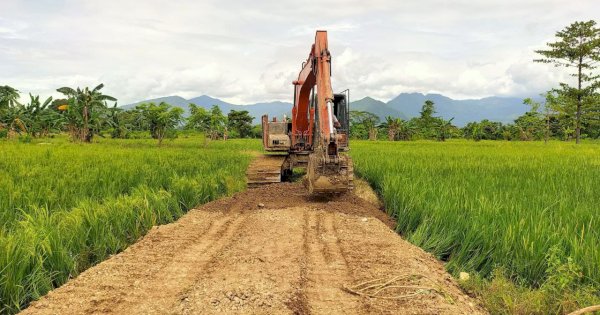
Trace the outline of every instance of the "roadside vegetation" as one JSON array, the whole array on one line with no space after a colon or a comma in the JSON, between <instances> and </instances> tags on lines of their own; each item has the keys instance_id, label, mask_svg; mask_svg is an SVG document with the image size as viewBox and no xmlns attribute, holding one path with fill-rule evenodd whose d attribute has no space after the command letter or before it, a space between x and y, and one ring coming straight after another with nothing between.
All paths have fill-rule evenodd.
<instances>
[{"instance_id":1,"label":"roadside vegetation","mask_svg":"<svg viewBox=\"0 0 600 315\"><path fill-rule=\"evenodd\" d=\"M552 313L559 314L600 301L600 222L598 218L600 175L600 143L585 143L579 146L562 142L539 143L482 141L477 143L457 140L446 142L352 142L352 154L356 172L371 183L381 195L387 211L397 222L397 231L408 240L447 262L447 268L457 276L461 272L472 273L471 282L463 284L472 292L481 296L491 310L498 313L539 314Z\"/></svg>"},{"instance_id":2,"label":"roadside vegetation","mask_svg":"<svg viewBox=\"0 0 600 315\"><path fill-rule=\"evenodd\" d=\"M240 151L247 149L258 149L259 143L236 140L225 142L212 142L205 146L202 137L183 137L175 142L166 142L159 148L153 140L122 140L102 139L92 145L71 144L64 135L53 139L34 140L30 143L22 143L16 140L0 142L0 313L14 313L53 288L58 286L87 268L122 250L145 234L152 226L172 222L193 207L215 199L245 189L244 171L252 157Z\"/></svg>"},{"instance_id":3,"label":"roadside vegetation","mask_svg":"<svg viewBox=\"0 0 600 315\"><path fill-rule=\"evenodd\" d=\"M50 97L42 102L39 96L30 95L30 101L24 104L20 102L21 94L19 90L9 86L0 86L0 138L17 139L22 142L29 142L33 139L50 137L63 133L69 133L71 142L82 142L91 143L96 138L130 139L135 138L145 138L148 134L161 145L164 139L172 139L178 137L178 130L205 134L209 140L236 138L260 137L260 126L252 126L253 117L245 110L240 111L232 110L225 115L216 104L209 110L194 104L188 104L189 115L185 116L184 109L162 102L158 104L150 103L140 104L130 109L118 108L115 97L102 94L104 84L100 84L94 88L75 88L63 87L56 90L65 95L65 99L54 99Z\"/></svg>"}]
</instances>

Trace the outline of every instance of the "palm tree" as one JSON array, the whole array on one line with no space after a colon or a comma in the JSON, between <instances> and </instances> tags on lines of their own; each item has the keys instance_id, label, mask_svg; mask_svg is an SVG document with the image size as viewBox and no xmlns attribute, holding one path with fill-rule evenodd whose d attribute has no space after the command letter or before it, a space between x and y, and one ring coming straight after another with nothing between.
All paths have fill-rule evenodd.
<instances>
[{"instance_id":1,"label":"palm tree","mask_svg":"<svg viewBox=\"0 0 600 315\"><path fill-rule=\"evenodd\" d=\"M87 87L83 89L79 88L75 89L68 87L63 87L56 90L69 98L69 105L66 110L67 114L72 117L71 122L76 124L70 127L75 136L81 141L90 142L94 134L99 128L90 128L90 125L97 127L99 120L101 111L107 108L106 101L117 101L114 97L102 94L100 91L105 86L101 84L91 90Z\"/></svg>"}]
</instances>

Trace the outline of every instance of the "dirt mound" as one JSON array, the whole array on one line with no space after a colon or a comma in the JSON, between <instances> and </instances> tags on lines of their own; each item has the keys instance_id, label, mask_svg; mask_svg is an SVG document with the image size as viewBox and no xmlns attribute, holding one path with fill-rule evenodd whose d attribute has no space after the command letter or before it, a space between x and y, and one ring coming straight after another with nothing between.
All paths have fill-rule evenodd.
<instances>
[{"instance_id":1,"label":"dirt mound","mask_svg":"<svg viewBox=\"0 0 600 315\"><path fill-rule=\"evenodd\" d=\"M257 188L210 203L191 211L175 223L154 228L141 240L123 252L88 270L30 306L23 314L83 314L106 313L131 314L209 314L233 313L274 314L472 314L483 313L476 302L461 292L441 264L425 252L403 240L389 228L393 223L375 204L353 194L346 194L327 200L310 198L299 183L283 183Z\"/></svg>"},{"instance_id":2,"label":"dirt mound","mask_svg":"<svg viewBox=\"0 0 600 315\"><path fill-rule=\"evenodd\" d=\"M357 185L362 187L360 197L356 194L351 192L327 197L318 196L316 197L310 196L304 186L299 183L291 183L285 182L272 185L266 185L239 193L231 197L225 198L206 204L200 209L208 211L230 212L231 211L251 211L261 209L284 209L292 207L306 207L331 212L349 214L353 215L373 217L378 219L393 229L395 224L393 220L387 216L382 207L373 197L374 193L365 191L365 187L366 183L357 180ZM233 203L237 207L230 207Z\"/></svg>"}]
</instances>

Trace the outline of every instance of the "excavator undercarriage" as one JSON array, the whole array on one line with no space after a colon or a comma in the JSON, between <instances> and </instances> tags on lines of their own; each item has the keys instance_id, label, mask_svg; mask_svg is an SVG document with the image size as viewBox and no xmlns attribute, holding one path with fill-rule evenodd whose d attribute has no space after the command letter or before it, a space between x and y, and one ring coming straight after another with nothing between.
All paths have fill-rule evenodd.
<instances>
[{"instance_id":1,"label":"excavator undercarriage","mask_svg":"<svg viewBox=\"0 0 600 315\"><path fill-rule=\"evenodd\" d=\"M277 183L291 179L293 174L293 169L304 169L306 173L303 182L311 194L319 195L344 192L353 189L353 167L351 158L346 155L341 155L337 163L326 162L314 155L308 155L306 158L300 155L300 159L294 155L273 155L266 154L255 157L246 172L248 188L255 188L263 185Z\"/></svg>"},{"instance_id":2,"label":"excavator undercarriage","mask_svg":"<svg viewBox=\"0 0 600 315\"><path fill-rule=\"evenodd\" d=\"M247 181L248 188L253 188L261 185L281 182L286 176L286 172L284 165L287 156L283 155L261 155L254 159L246 171Z\"/></svg>"},{"instance_id":3,"label":"excavator undercarriage","mask_svg":"<svg viewBox=\"0 0 600 315\"><path fill-rule=\"evenodd\" d=\"M293 81L294 91L294 103L289 120L286 116L280 122L274 117L271 121L267 115L262 115L262 129L263 147L269 154L256 158L247 169L248 188L264 184L276 183L290 178L296 168L306 169L304 182L310 193L320 195L345 192L353 188L353 168L351 159L346 153L349 149L349 90L334 95L331 86L331 56L329 52L326 31L317 31L309 56L303 64L297 80Z\"/></svg>"}]
</instances>

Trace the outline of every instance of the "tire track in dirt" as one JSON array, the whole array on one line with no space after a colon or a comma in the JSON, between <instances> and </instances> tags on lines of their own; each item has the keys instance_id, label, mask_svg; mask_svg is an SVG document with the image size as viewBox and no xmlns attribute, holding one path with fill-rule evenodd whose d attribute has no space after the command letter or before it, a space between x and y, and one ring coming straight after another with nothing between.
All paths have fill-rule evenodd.
<instances>
[{"instance_id":1,"label":"tire track in dirt","mask_svg":"<svg viewBox=\"0 0 600 315\"><path fill-rule=\"evenodd\" d=\"M189 247L193 246L196 238L189 237L186 231L193 230L203 236L213 229L217 221L212 219L192 220L180 225L172 224L153 229L141 242L136 243L120 254L112 257L101 264L83 273L63 286L64 290L52 292L48 295L56 294L69 302L59 306L64 310L58 313L68 312L69 305L78 304L84 305L81 300L88 301L84 313L101 313L118 309L137 303L136 299L143 298L139 296L138 292L146 292L143 285L158 275L165 273L164 269L169 268L178 255L187 251ZM143 251L146 255L136 255L138 251ZM94 278L94 281L86 281L90 278ZM70 293L77 292L75 296Z\"/></svg>"},{"instance_id":2,"label":"tire track in dirt","mask_svg":"<svg viewBox=\"0 0 600 315\"><path fill-rule=\"evenodd\" d=\"M344 195L332 200L316 200L307 196L302 185L284 183L250 190L231 197L215 201L189 212L177 222L152 229L145 237L121 253L90 269L31 305L23 314L288 314L478 314L485 313L474 300L462 293L455 282L432 256L406 242L390 229L391 223L378 207L354 195ZM355 295L345 291L343 287L383 277L399 275L411 275L421 280L418 285L436 287L435 291L408 299L386 300Z\"/></svg>"},{"instance_id":3,"label":"tire track in dirt","mask_svg":"<svg viewBox=\"0 0 600 315\"><path fill-rule=\"evenodd\" d=\"M328 313L346 313L351 312L356 309L359 302L358 298L352 295L348 294L342 290L344 283L350 283L354 280L349 277L349 270L347 265L340 254L336 244L337 239L332 230L332 215L321 211L315 211L305 210L309 215L307 230L309 231L308 236L308 251L307 256L309 261L308 268L308 285L306 293L311 311L321 314Z\"/></svg>"},{"instance_id":4,"label":"tire track in dirt","mask_svg":"<svg viewBox=\"0 0 600 315\"><path fill-rule=\"evenodd\" d=\"M205 268L211 261L231 243L236 232L243 224L245 217L228 215L221 213L212 213L217 217L209 221L209 224L203 232L197 234L195 225L183 226L171 232L177 237L170 238L176 242L186 240L186 246L178 248L169 259L169 264L163 264L163 268L156 272L133 290L127 294L131 297L125 303L120 303L117 307L113 306L116 313L131 314L163 314L172 309L171 305L193 284L193 279L197 278L199 273L205 272ZM243 207L243 200L237 200L231 205L229 212L238 213ZM187 235L183 238L179 235ZM155 290L158 286L161 290Z\"/></svg>"},{"instance_id":5,"label":"tire track in dirt","mask_svg":"<svg viewBox=\"0 0 600 315\"><path fill-rule=\"evenodd\" d=\"M164 314L169 312L173 305L188 288L193 285L199 274L206 272L206 268L215 257L221 254L234 239L234 235L243 224L245 216L231 217L225 216L216 219L213 225L200 241L186 248L178 255L173 258L175 263L162 270L156 277L146 282L137 290L130 293L134 298L135 303L128 303L127 307L117 308L117 312L125 314Z\"/></svg>"},{"instance_id":6,"label":"tire track in dirt","mask_svg":"<svg viewBox=\"0 0 600 315\"><path fill-rule=\"evenodd\" d=\"M309 213L306 211L302 211L302 251L303 255L299 260L299 274L297 280L295 280L296 286L290 297L285 304L290 311L294 314L310 314L310 307L308 303L308 299L306 294L308 277L308 265L310 264L309 257L310 250L309 243L309 230L310 222Z\"/></svg>"},{"instance_id":7,"label":"tire track in dirt","mask_svg":"<svg viewBox=\"0 0 600 315\"><path fill-rule=\"evenodd\" d=\"M220 314L224 312L236 312L258 314L288 314L294 306L292 302L298 289L298 276L303 272L300 267L303 229L302 220L302 209L295 209L293 213L275 212L268 210L261 210L243 213L246 217L247 224L237 233L234 241L208 264L190 289L183 293L178 302L172 308L174 314ZM287 225L285 230L275 229L271 226L282 226Z\"/></svg>"}]
</instances>

